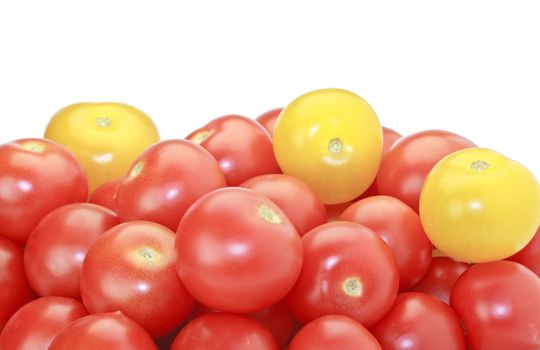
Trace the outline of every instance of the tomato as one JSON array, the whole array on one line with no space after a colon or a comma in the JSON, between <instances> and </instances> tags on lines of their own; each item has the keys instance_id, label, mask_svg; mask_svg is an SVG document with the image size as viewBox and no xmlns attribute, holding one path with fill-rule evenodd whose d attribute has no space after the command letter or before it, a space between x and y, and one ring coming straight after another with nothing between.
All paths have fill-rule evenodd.
<instances>
[{"instance_id":1,"label":"tomato","mask_svg":"<svg viewBox=\"0 0 540 350\"><path fill-rule=\"evenodd\" d=\"M188 135L187 139L201 145L211 153L218 162L229 186L236 186L253 177L260 175L281 173L274 156L272 148L272 140L269 134L260 124L253 120L239 115L227 115L213 120L201 128Z\"/></svg>"},{"instance_id":2,"label":"tomato","mask_svg":"<svg viewBox=\"0 0 540 350\"><path fill-rule=\"evenodd\" d=\"M362 325L353 319L346 316L338 315L328 315L316 319L307 324L298 332L292 341L289 350L326 350L330 349L349 350L382 350L374 336Z\"/></svg>"},{"instance_id":3,"label":"tomato","mask_svg":"<svg viewBox=\"0 0 540 350\"><path fill-rule=\"evenodd\" d=\"M326 205L325 206L325 210L326 208L328 222L338 221L339 220L342 213L348 208L356 202L353 201L348 201L350 202L345 202L340 204Z\"/></svg>"},{"instance_id":4,"label":"tomato","mask_svg":"<svg viewBox=\"0 0 540 350\"><path fill-rule=\"evenodd\" d=\"M516 253L529 243L540 224L540 185L531 172L522 165L492 150L476 148L457 152L445 158L433 168L426 180L420 200L420 214L422 223L427 235L436 247L454 260L472 263L485 262L503 259Z\"/></svg>"},{"instance_id":5,"label":"tomato","mask_svg":"<svg viewBox=\"0 0 540 350\"><path fill-rule=\"evenodd\" d=\"M433 257L430 267L422 279L413 289L414 291L427 293L437 297L447 303L449 303L451 291L456 281L460 275L468 269L469 265L461 262L457 262L447 257L440 256L438 257Z\"/></svg>"},{"instance_id":6,"label":"tomato","mask_svg":"<svg viewBox=\"0 0 540 350\"><path fill-rule=\"evenodd\" d=\"M449 350L465 350L465 337L458 317L450 307L439 299L431 295L417 292L409 292L400 295L392 308L371 330L384 350L421 350L426 349Z\"/></svg>"},{"instance_id":7,"label":"tomato","mask_svg":"<svg viewBox=\"0 0 540 350\"><path fill-rule=\"evenodd\" d=\"M456 134L440 130L426 130L402 138L390 148L384 157L377 175L377 187L380 194L396 197L418 212L419 208L419 199L423 184L427 175L439 160L456 151L475 146L472 142Z\"/></svg>"},{"instance_id":8,"label":"tomato","mask_svg":"<svg viewBox=\"0 0 540 350\"><path fill-rule=\"evenodd\" d=\"M507 259L513 261L520 263L528 268L534 272L540 277L540 227L536 232L532 240L524 248L514 255Z\"/></svg>"},{"instance_id":9,"label":"tomato","mask_svg":"<svg viewBox=\"0 0 540 350\"><path fill-rule=\"evenodd\" d=\"M87 312L82 303L74 299L61 297L45 297L33 301L20 308L11 318L0 335L0 349L11 350L47 350L49 346L58 333L59 333L72 322L86 315Z\"/></svg>"},{"instance_id":10,"label":"tomato","mask_svg":"<svg viewBox=\"0 0 540 350\"><path fill-rule=\"evenodd\" d=\"M281 301L274 305L252 314L248 315L250 317L256 320L271 331L279 346L282 347L286 345L295 333L299 325L299 323L292 314L285 301Z\"/></svg>"},{"instance_id":11,"label":"tomato","mask_svg":"<svg viewBox=\"0 0 540 350\"><path fill-rule=\"evenodd\" d=\"M117 192L121 179L117 179L105 183L96 188L90 195L89 202L95 204L102 206L111 210L116 211L116 196Z\"/></svg>"},{"instance_id":12,"label":"tomato","mask_svg":"<svg viewBox=\"0 0 540 350\"><path fill-rule=\"evenodd\" d=\"M91 192L102 184L124 176L134 159L145 149L159 140L159 133L152 120L143 112L129 105L120 103L77 103L66 107L57 112L49 122L45 132L45 138L53 140L67 147L77 156L88 175L89 188Z\"/></svg>"},{"instance_id":13,"label":"tomato","mask_svg":"<svg viewBox=\"0 0 540 350\"><path fill-rule=\"evenodd\" d=\"M0 299L0 332L12 314L22 306L34 298L34 293L30 287L25 274L23 260L23 250L14 243L0 236L0 284L1 288Z\"/></svg>"},{"instance_id":14,"label":"tomato","mask_svg":"<svg viewBox=\"0 0 540 350\"><path fill-rule=\"evenodd\" d=\"M193 300L182 284L175 271L176 253L174 249L175 233L156 223L136 221L118 225L100 236L88 250L81 273L81 291L82 299L89 312L94 313L119 310L142 326L155 338L165 335L187 318L193 307Z\"/></svg>"},{"instance_id":15,"label":"tomato","mask_svg":"<svg viewBox=\"0 0 540 350\"><path fill-rule=\"evenodd\" d=\"M273 135L275 123L280 114L283 109L284 108L275 108L264 113L256 118L256 121L262 125L268 132L271 136Z\"/></svg>"},{"instance_id":16,"label":"tomato","mask_svg":"<svg viewBox=\"0 0 540 350\"><path fill-rule=\"evenodd\" d=\"M244 316L219 313L209 313L201 316L193 320L184 327L175 340L170 350L205 350L209 349L230 350L275 350L279 349L270 331L265 328L256 321Z\"/></svg>"},{"instance_id":17,"label":"tomato","mask_svg":"<svg viewBox=\"0 0 540 350\"><path fill-rule=\"evenodd\" d=\"M48 350L86 350L109 349L134 350L157 350L155 343L145 330L135 322L117 311L118 312L92 314L81 318L73 322L56 336Z\"/></svg>"},{"instance_id":18,"label":"tomato","mask_svg":"<svg viewBox=\"0 0 540 350\"><path fill-rule=\"evenodd\" d=\"M510 349L529 350L540 350L540 279L534 273L518 263L507 261L496 262L473 265L459 277L452 291L450 304L464 322L468 344L473 349L506 350Z\"/></svg>"},{"instance_id":19,"label":"tomato","mask_svg":"<svg viewBox=\"0 0 540 350\"><path fill-rule=\"evenodd\" d=\"M275 304L287 294L298 278L302 265L302 242L294 227L278 206L265 197L253 191L241 188L225 188L211 192L197 201L186 214L178 227L175 246L178 254L177 271L182 281L192 296L198 301L211 308L232 313L245 313L257 311Z\"/></svg>"},{"instance_id":20,"label":"tomato","mask_svg":"<svg viewBox=\"0 0 540 350\"><path fill-rule=\"evenodd\" d=\"M297 98L284 108L277 121L274 130L274 150L279 165L285 174L294 176L306 182L318 195L325 204L336 204L352 200L362 194L374 180L380 161L382 149L382 130L378 119L371 107L359 96L349 91L338 89L323 89L310 92Z\"/></svg>"},{"instance_id":21,"label":"tomato","mask_svg":"<svg viewBox=\"0 0 540 350\"><path fill-rule=\"evenodd\" d=\"M364 226L353 222L338 221L319 226L302 237L304 252L304 263L300 277L288 297L288 305L292 312L301 322L306 323L316 318L331 314L342 314L353 318L367 327L378 321L391 307L397 294L399 281L399 275L395 260L388 245L371 230Z\"/></svg>"},{"instance_id":22,"label":"tomato","mask_svg":"<svg viewBox=\"0 0 540 350\"><path fill-rule=\"evenodd\" d=\"M80 299L80 275L83 262L87 251L99 235L118 224L117 215L108 209L90 203L77 203L63 206L54 210L44 217L36 227L28 239L24 254L25 270L32 288L41 296L62 296Z\"/></svg>"},{"instance_id":23,"label":"tomato","mask_svg":"<svg viewBox=\"0 0 540 350\"><path fill-rule=\"evenodd\" d=\"M176 230L181 218L189 207L201 196L215 189L226 186L225 179L215 159L203 148L191 142L184 140L168 140L159 143L149 148L137 158L128 175L121 182L117 190L116 209L121 221L147 220L164 225L172 230Z\"/></svg>"},{"instance_id":24,"label":"tomato","mask_svg":"<svg viewBox=\"0 0 540 350\"><path fill-rule=\"evenodd\" d=\"M395 257L400 277L400 291L408 290L418 283L427 271L431 261L432 244L426 236L417 213L398 199L387 196L374 196L356 202L342 213L340 219L359 223L371 229L376 233L387 243Z\"/></svg>"},{"instance_id":25,"label":"tomato","mask_svg":"<svg viewBox=\"0 0 540 350\"><path fill-rule=\"evenodd\" d=\"M250 189L265 196L274 202L284 212L301 236L313 228L327 222L327 217L326 210L321 201L309 186L300 180L291 176L280 174L271 174L254 177L239 186Z\"/></svg>"},{"instance_id":26,"label":"tomato","mask_svg":"<svg viewBox=\"0 0 540 350\"><path fill-rule=\"evenodd\" d=\"M24 245L30 234L42 217L52 210L65 204L77 202L85 202L88 195L87 181L83 170L75 157L64 147L50 141L41 139L19 139L0 146L0 235L5 237L20 245Z\"/></svg>"}]
</instances>

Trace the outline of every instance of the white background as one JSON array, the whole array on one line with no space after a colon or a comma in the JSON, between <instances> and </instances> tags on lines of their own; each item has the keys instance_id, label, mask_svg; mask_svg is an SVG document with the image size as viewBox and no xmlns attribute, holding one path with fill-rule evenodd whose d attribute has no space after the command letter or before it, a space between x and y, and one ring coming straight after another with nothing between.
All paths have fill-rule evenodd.
<instances>
[{"instance_id":1,"label":"white background","mask_svg":"<svg viewBox=\"0 0 540 350\"><path fill-rule=\"evenodd\" d=\"M347 88L363 96L376 110L383 124L405 134L429 128L447 129L467 137L481 146L490 147L522 162L540 177L538 126L540 115L540 13L537 1L270 1L266 2L250 1L6 1L0 1L0 143L22 137L41 136L50 117L63 106L80 101L119 101L129 103L148 113L158 126L164 139L184 137L193 129L220 115L236 113L254 117L268 109L284 105L303 92L324 87Z\"/></svg>"}]
</instances>

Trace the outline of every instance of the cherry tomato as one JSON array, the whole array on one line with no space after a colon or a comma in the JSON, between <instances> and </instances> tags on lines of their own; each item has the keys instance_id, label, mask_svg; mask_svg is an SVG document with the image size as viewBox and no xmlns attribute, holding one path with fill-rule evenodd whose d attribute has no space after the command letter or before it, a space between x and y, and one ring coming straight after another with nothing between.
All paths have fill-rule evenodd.
<instances>
[{"instance_id":1,"label":"cherry tomato","mask_svg":"<svg viewBox=\"0 0 540 350\"><path fill-rule=\"evenodd\" d=\"M283 109L284 108L275 108L264 113L256 118L256 121L260 123L268 132L271 136L273 135L275 123L280 114Z\"/></svg>"},{"instance_id":2,"label":"cherry tomato","mask_svg":"<svg viewBox=\"0 0 540 350\"><path fill-rule=\"evenodd\" d=\"M25 269L30 283L35 292L41 296L61 296L81 299L80 292L80 275L83 262L87 251L99 235L118 224L118 218L115 213L105 208L90 203L77 203L63 206L54 210L44 217L36 227L28 239L24 254Z\"/></svg>"},{"instance_id":3,"label":"cherry tomato","mask_svg":"<svg viewBox=\"0 0 540 350\"><path fill-rule=\"evenodd\" d=\"M536 232L532 240L524 248L514 255L507 259L513 261L520 263L528 268L534 272L540 277L540 227Z\"/></svg>"},{"instance_id":4,"label":"cherry tomato","mask_svg":"<svg viewBox=\"0 0 540 350\"><path fill-rule=\"evenodd\" d=\"M390 148L381 163L377 178L377 187L380 194L396 197L418 212L419 208L419 198L425 178L438 161L455 151L476 146L472 142L456 134L440 130L426 130L402 138Z\"/></svg>"},{"instance_id":5,"label":"cherry tomato","mask_svg":"<svg viewBox=\"0 0 540 350\"><path fill-rule=\"evenodd\" d=\"M380 161L382 149L382 130L378 119L371 107L359 96L349 91L338 89L323 89L310 92L297 98L284 108L277 121L274 130L274 151L283 173L294 176L306 182L318 195L325 204L336 204L352 200L362 194L374 180Z\"/></svg>"},{"instance_id":6,"label":"cherry tomato","mask_svg":"<svg viewBox=\"0 0 540 350\"><path fill-rule=\"evenodd\" d=\"M452 291L450 304L464 322L468 344L473 349L506 350L510 349L529 350L540 350L540 279L534 273L518 263L507 261L496 262L473 265L459 277Z\"/></svg>"},{"instance_id":7,"label":"cherry tomato","mask_svg":"<svg viewBox=\"0 0 540 350\"><path fill-rule=\"evenodd\" d=\"M236 186L253 177L260 175L281 173L274 156L272 148L272 140L269 134L260 124L253 120L239 115L227 115L213 120L206 125L188 135L187 139L203 146L214 156L225 176L229 186Z\"/></svg>"},{"instance_id":8,"label":"cherry tomato","mask_svg":"<svg viewBox=\"0 0 540 350\"><path fill-rule=\"evenodd\" d=\"M450 307L439 299L431 295L417 292L409 292L400 295L392 308L371 330L384 350L419 350L426 349L449 350L465 350L465 337L458 317Z\"/></svg>"},{"instance_id":9,"label":"cherry tomato","mask_svg":"<svg viewBox=\"0 0 540 350\"><path fill-rule=\"evenodd\" d=\"M117 192L121 179L117 179L105 183L96 188L92 194L90 195L89 202L95 204L105 207L116 212L116 196Z\"/></svg>"},{"instance_id":10,"label":"cherry tomato","mask_svg":"<svg viewBox=\"0 0 540 350\"><path fill-rule=\"evenodd\" d=\"M356 202L353 201L348 201L350 202L340 203L342 204L325 205L325 210L326 208L328 222L331 222L340 220L340 217L343 212L348 208Z\"/></svg>"},{"instance_id":11,"label":"cherry tomato","mask_svg":"<svg viewBox=\"0 0 540 350\"><path fill-rule=\"evenodd\" d=\"M242 313L253 312L272 305L282 299L290 290L298 278L302 265L302 242L294 227L277 205L265 197L253 191L241 188L225 188L214 191L198 200L185 215L178 228L175 247L178 254L177 271L187 289L196 300L211 308L232 313Z\"/></svg>"},{"instance_id":12,"label":"cherry tomato","mask_svg":"<svg viewBox=\"0 0 540 350\"><path fill-rule=\"evenodd\" d=\"M34 293L30 287L25 274L23 259L23 250L14 243L0 236L0 284L1 288L0 299L0 332L8 320L19 308L34 298Z\"/></svg>"},{"instance_id":13,"label":"cherry tomato","mask_svg":"<svg viewBox=\"0 0 540 350\"><path fill-rule=\"evenodd\" d=\"M204 148L185 140L168 140L159 143L149 148L137 158L128 175L121 182L117 190L116 209L121 221L147 220L164 225L172 230L176 230L181 218L189 207L201 196L215 189L226 186L225 179L216 161Z\"/></svg>"},{"instance_id":14,"label":"cherry tomato","mask_svg":"<svg viewBox=\"0 0 540 350\"><path fill-rule=\"evenodd\" d=\"M397 295L399 280L399 275L395 260L390 249L384 241L371 230L364 226L353 222L339 221L318 226L302 237L304 252L304 262L300 277L288 297L288 305L292 312L301 322L306 323L316 318L331 314L342 314L353 318L367 327L378 321L390 309Z\"/></svg>"},{"instance_id":15,"label":"cherry tomato","mask_svg":"<svg viewBox=\"0 0 540 350\"><path fill-rule=\"evenodd\" d=\"M145 149L160 140L158 130L150 118L143 112L129 105L120 103L77 103L66 107L57 112L49 122L45 132L45 138L53 140L67 147L77 156L88 175L89 188L91 192L102 184L124 176L134 159Z\"/></svg>"},{"instance_id":16,"label":"cherry tomato","mask_svg":"<svg viewBox=\"0 0 540 350\"><path fill-rule=\"evenodd\" d=\"M315 319L303 327L296 335L292 341L289 350L326 350L330 349L349 350L382 350L374 336L362 325L353 319L342 315L329 315Z\"/></svg>"},{"instance_id":17,"label":"cherry tomato","mask_svg":"<svg viewBox=\"0 0 540 350\"><path fill-rule=\"evenodd\" d=\"M428 270L422 279L413 289L415 291L427 293L437 297L449 305L451 291L456 281L460 275L468 269L469 265L461 262L457 262L447 257L440 256L438 257L433 257L430 266Z\"/></svg>"},{"instance_id":18,"label":"cherry tomato","mask_svg":"<svg viewBox=\"0 0 540 350\"><path fill-rule=\"evenodd\" d=\"M11 318L0 335L0 349L11 350L47 350L55 337L72 322L88 314L82 303L74 299L61 297L45 297L33 301L25 305L16 312Z\"/></svg>"},{"instance_id":19,"label":"cherry tomato","mask_svg":"<svg viewBox=\"0 0 540 350\"><path fill-rule=\"evenodd\" d=\"M279 346L283 347L287 344L295 333L299 325L299 323L288 308L286 302L283 301L257 312L248 316L256 320L271 331Z\"/></svg>"},{"instance_id":20,"label":"cherry tomato","mask_svg":"<svg viewBox=\"0 0 540 350\"><path fill-rule=\"evenodd\" d=\"M193 300L182 284L175 271L176 253L174 249L175 234L165 227L155 223L138 221L118 225L100 236L90 248L84 261L81 276L81 293L84 304L91 313L114 311L119 310L142 326L155 338L165 335L187 318L193 307Z\"/></svg>"},{"instance_id":21,"label":"cherry tomato","mask_svg":"<svg viewBox=\"0 0 540 350\"><path fill-rule=\"evenodd\" d=\"M88 195L87 181L83 170L74 155L62 146L47 140L39 139L19 139L0 146L0 235L5 237L20 245L24 245L30 234L42 217L52 210L65 204L77 202L85 202Z\"/></svg>"},{"instance_id":22,"label":"cherry tomato","mask_svg":"<svg viewBox=\"0 0 540 350\"><path fill-rule=\"evenodd\" d=\"M342 213L340 219L359 223L371 229L381 237L389 246L396 260L400 277L400 291L408 290L418 283L427 271L431 261L432 244L426 236L417 213L398 199L387 196L374 196L356 202Z\"/></svg>"},{"instance_id":23,"label":"cherry tomato","mask_svg":"<svg viewBox=\"0 0 540 350\"><path fill-rule=\"evenodd\" d=\"M256 321L244 316L219 313L209 313L201 316L193 320L184 327L175 340L170 350L204 350L208 349L231 350L275 350L279 349L270 331L265 328Z\"/></svg>"},{"instance_id":24,"label":"cherry tomato","mask_svg":"<svg viewBox=\"0 0 540 350\"><path fill-rule=\"evenodd\" d=\"M302 181L291 176L280 174L271 174L254 177L239 186L250 189L263 195L271 200L284 212L301 236L313 228L327 222L327 217L325 208L321 201L309 186Z\"/></svg>"},{"instance_id":25,"label":"cherry tomato","mask_svg":"<svg viewBox=\"0 0 540 350\"><path fill-rule=\"evenodd\" d=\"M85 350L110 349L133 350L157 350L156 345L148 333L140 326L135 322L117 311L112 313L103 313L91 314L81 318L73 322L56 336L48 350Z\"/></svg>"},{"instance_id":26,"label":"cherry tomato","mask_svg":"<svg viewBox=\"0 0 540 350\"><path fill-rule=\"evenodd\" d=\"M518 252L530 242L540 224L540 185L531 172L522 165L498 153L487 149L474 148L456 152L445 158L434 167L427 178L422 193L420 203L420 213L422 224L428 236L435 246L454 260L471 263L494 261L506 258Z\"/></svg>"}]
</instances>

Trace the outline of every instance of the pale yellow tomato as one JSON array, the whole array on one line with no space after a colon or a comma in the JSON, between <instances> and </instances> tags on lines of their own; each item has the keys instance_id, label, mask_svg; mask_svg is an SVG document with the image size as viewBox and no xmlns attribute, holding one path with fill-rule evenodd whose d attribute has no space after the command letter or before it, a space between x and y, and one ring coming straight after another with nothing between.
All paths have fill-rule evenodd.
<instances>
[{"instance_id":1,"label":"pale yellow tomato","mask_svg":"<svg viewBox=\"0 0 540 350\"><path fill-rule=\"evenodd\" d=\"M277 121L274 130L274 151L280 167L284 173L299 178L307 183L318 195L325 204L336 204L346 202L359 196L369 187L376 175L379 166L382 150L382 129L376 114L366 101L359 96L349 91L340 89L320 89L300 96L284 108Z\"/></svg>"},{"instance_id":2,"label":"pale yellow tomato","mask_svg":"<svg viewBox=\"0 0 540 350\"><path fill-rule=\"evenodd\" d=\"M468 148L454 153L444 158L430 171L422 190L420 200L420 214L422 223L426 233L435 246L454 260L471 263L488 262L507 258L522 249L533 237L540 223L540 185L531 172L524 166L492 150L480 148Z\"/></svg>"},{"instance_id":3,"label":"pale yellow tomato","mask_svg":"<svg viewBox=\"0 0 540 350\"><path fill-rule=\"evenodd\" d=\"M45 132L45 138L55 141L67 147L76 155L87 173L90 192L104 183L124 176L134 159L146 148L159 140L159 133L153 121L143 112L129 105L118 103L78 103L66 107L57 112L50 121Z\"/></svg>"}]
</instances>

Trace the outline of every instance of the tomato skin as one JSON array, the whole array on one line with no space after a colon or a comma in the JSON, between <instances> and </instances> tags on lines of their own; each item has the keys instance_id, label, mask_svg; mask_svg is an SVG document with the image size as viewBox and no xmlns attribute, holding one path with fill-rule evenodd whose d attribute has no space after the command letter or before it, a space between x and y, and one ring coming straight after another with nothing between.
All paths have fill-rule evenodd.
<instances>
[{"instance_id":1,"label":"tomato skin","mask_svg":"<svg viewBox=\"0 0 540 350\"><path fill-rule=\"evenodd\" d=\"M452 350L465 350L465 337L459 319L453 310L446 304L432 295L416 292L410 292L399 295L393 307L371 330L384 350L416 350L429 349Z\"/></svg>"},{"instance_id":2,"label":"tomato skin","mask_svg":"<svg viewBox=\"0 0 540 350\"><path fill-rule=\"evenodd\" d=\"M248 315L250 317L256 320L269 330L273 335L280 347L286 346L300 325L289 309L285 301L281 301L274 305L252 314Z\"/></svg>"},{"instance_id":3,"label":"tomato skin","mask_svg":"<svg viewBox=\"0 0 540 350\"><path fill-rule=\"evenodd\" d=\"M459 277L452 291L450 305L464 322L468 345L473 349L506 350L510 349L531 350L540 349L540 279L534 273L518 263L507 261L493 262L473 265Z\"/></svg>"},{"instance_id":4,"label":"tomato skin","mask_svg":"<svg viewBox=\"0 0 540 350\"><path fill-rule=\"evenodd\" d=\"M265 196L271 200L284 212L301 236L313 228L327 222L327 216L325 207L312 189L301 180L288 175L278 174L270 174L255 177L241 184L241 187L248 188Z\"/></svg>"},{"instance_id":5,"label":"tomato skin","mask_svg":"<svg viewBox=\"0 0 540 350\"><path fill-rule=\"evenodd\" d=\"M19 350L47 350L49 346L55 337L72 322L88 314L82 303L74 299L61 297L44 297L32 301L21 308L13 315L0 335L0 349Z\"/></svg>"},{"instance_id":6,"label":"tomato skin","mask_svg":"<svg viewBox=\"0 0 540 350\"><path fill-rule=\"evenodd\" d=\"M73 322L56 336L48 350L85 350L108 349L137 350L157 350L156 345L148 333L140 326L135 322L117 311L118 312L90 314Z\"/></svg>"},{"instance_id":7,"label":"tomato skin","mask_svg":"<svg viewBox=\"0 0 540 350\"><path fill-rule=\"evenodd\" d=\"M30 286L25 273L23 259L23 250L14 243L5 238L0 237L0 284L1 288L0 299L0 332L8 320L19 308L34 298L34 293Z\"/></svg>"},{"instance_id":8,"label":"tomato skin","mask_svg":"<svg viewBox=\"0 0 540 350\"><path fill-rule=\"evenodd\" d=\"M415 291L430 294L437 297L449 305L451 291L458 277L469 268L469 265L464 263L454 261L450 258L442 256L432 257L430 267L422 279L412 290Z\"/></svg>"},{"instance_id":9,"label":"tomato skin","mask_svg":"<svg viewBox=\"0 0 540 350\"><path fill-rule=\"evenodd\" d=\"M352 350L362 349L363 350L382 350L374 336L363 326L352 318L341 315L329 315L315 319L303 327L296 335L293 339L288 350L325 350L329 349Z\"/></svg>"},{"instance_id":10,"label":"tomato skin","mask_svg":"<svg viewBox=\"0 0 540 350\"><path fill-rule=\"evenodd\" d=\"M187 318L193 307L193 300L182 284L175 271L174 232L159 224L140 221L134 221L116 226L98 237L87 253L81 273L81 291L82 299L89 312L94 313L118 310L135 321L148 331L155 338L165 335Z\"/></svg>"},{"instance_id":11,"label":"tomato skin","mask_svg":"<svg viewBox=\"0 0 540 350\"><path fill-rule=\"evenodd\" d=\"M150 147L137 158L128 174L121 182L117 190L116 207L120 220L124 222L138 220L152 221L166 226L173 231L177 229L179 223L186 210L201 196L215 189L226 186L225 179L215 159L203 148L191 142L184 140L167 140Z\"/></svg>"},{"instance_id":12,"label":"tomato skin","mask_svg":"<svg viewBox=\"0 0 540 350\"><path fill-rule=\"evenodd\" d=\"M101 234L119 223L117 215L108 209L90 203L77 203L63 206L56 209L45 216L36 227L30 236L25 248L24 257L25 270L32 288L41 296L60 296L81 299L80 290L80 275L83 261L87 251L97 238Z\"/></svg>"},{"instance_id":13,"label":"tomato skin","mask_svg":"<svg viewBox=\"0 0 540 350\"><path fill-rule=\"evenodd\" d=\"M121 179L117 179L105 183L96 188L91 194L88 201L90 203L96 204L109 209L116 212L116 196L117 192Z\"/></svg>"},{"instance_id":14,"label":"tomato skin","mask_svg":"<svg viewBox=\"0 0 540 350\"><path fill-rule=\"evenodd\" d=\"M253 120L239 115L227 115L215 119L186 137L189 140L199 144L211 153L218 162L229 186L236 186L253 177L265 174L276 174L281 173L272 149L272 140L269 134L260 124Z\"/></svg>"},{"instance_id":15,"label":"tomato skin","mask_svg":"<svg viewBox=\"0 0 540 350\"><path fill-rule=\"evenodd\" d=\"M30 234L42 217L52 210L65 204L86 201L88 194L86 175L74 155L61 145L42 139L19 139L0 146L0 235L1 235L20 245L24 245Z\"/></svg>"},{"instance_id":16,"label":"tomato skin","mask_svg":"<svg viewBox=\"0 0 540 350\"><path fill-rule=\"evenodd\" d=\"M392 305L397 294L399 281L399 275L395 260L390 249L384 241L371 230L364 226L353 222L337 221L316 227L302 237L304 252L304 263L300 277L287 298L290 310L304 324L316 318L331 314L341 314L351 317L368 328L382 318Z\"/></svg>"},{"instance_id":17,"label":"tomato skin","mask_svg":"<svg viewBox=\"0 0 540 350\"><path fill-rule=\"evenodd\" d=\"M275 108L264 113L257 117L255 120L263 126L268 132L272 137L274 130L274 128L275 124L283 108Z\"/></svg>"},{"instance_id":18,"label":"tomato skin","mask_svg":"<svg viewBox=\"0 0 540 350\"><path fill-rule=\"evenodd\" d=\"M178 256L176 268L182 281L190 293L196 300L210 308L233 313L245 313L254 312L274 304L283 298L290 290L298 278L302 265L302 242L294 227L279 208L267 198L251 190L235 187L216 190L199 199L188 211L178 227L175 246Z\"/></svg>"},{"instance_id":19,"label":"tomato skin","mask_svg":"<svg viewBox=\"0 0 540 350\"><path fill-rule=\"evenodd\" d=\"M441 130L426 130L402 138L389 149L381 163L377 177L377 187L380 194L394 197L399 199L416 211L419 212L419 199L423 184L429 172L439 160L456 151L476 146L472 142L456 134Z\"/></svg>"},{"instance_id":20,"label":"tomato skin","mask_svg":"<svg viewBox=\"0 0 540 350\"><path fill-rule=\"evenodd\" d=\"M540 277L540 227L536 232L533 238L524 248L514 255L507 259L511 261L517 262L525 266L534 272Z\"/></svg>"},{"instance_id":21,"label":"tomato skin","mask_svg":"<svg viewBox=\"0 0 540 350\"><path fill-rule=\"evenodd\" d=\"M396 260L400 276L400 291L408 290L418 283L428 269L431 261L432 244L424 233L418 214L404 203L395 198L387 196L373 196L361 200L353 204L341 214L340 220L356 222L369 228L379 235L389 246Z\"/></svg>"}]
</instances>

